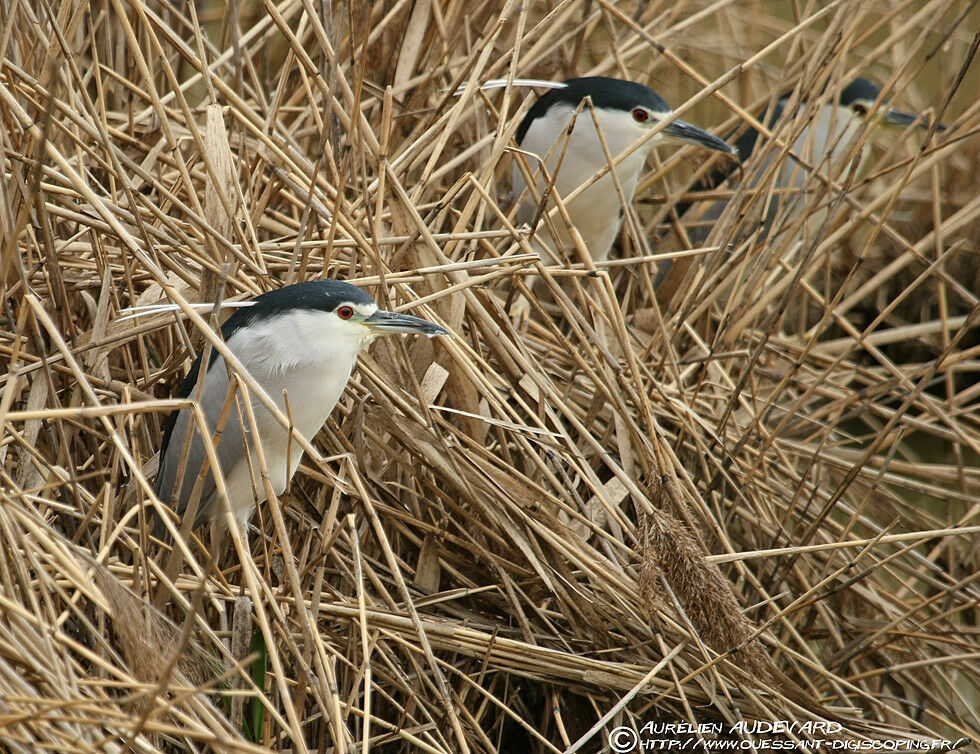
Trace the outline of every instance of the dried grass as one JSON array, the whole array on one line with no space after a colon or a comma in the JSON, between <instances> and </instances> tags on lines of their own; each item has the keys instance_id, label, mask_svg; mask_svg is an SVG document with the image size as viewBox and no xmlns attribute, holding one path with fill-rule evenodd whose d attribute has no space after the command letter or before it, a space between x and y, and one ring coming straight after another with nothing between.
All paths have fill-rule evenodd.
<instances>
[{"instance_id":1,"label":"dried grass","mask_svg":"<svg viewBox=\"0 0 980 754\"><path fill-rule=\"evenodd\" d=\"M217 5L17 3L0 3L0 116L4 377L0 399L0 738L6 751L62 750L600 751L612 726L650 721L835 720L856 740L980 736L978 663L979 253L977 10L963 0L852 3L662 2L357 2L335 7L294 1ZM655 296L650 255L685 257L683 233L695 220L671 212L708 165L695 150L661 151L623 234L624 256L591 270L541 269L496 186L509 174L509 140L531 96L519 89L480 94L474 83L494 77L611 74L651 83L690 120L724 130L780 92L862 72L886 85L905 110L933 109L951 129L863 144L870 168L821 170L798 226L767 240L755 233L766 191L725 186L713 195L733 198L707 242L734 252L701 251ZM172 568L146 537L161 426L206 316L118 321L120 309L170 298L181 303L252 295L277 285L325 275L357 280L388 305L439 320L459 335L455 340L379 342L366 358L283 499L260 507L259 533L214 564L199 544L182 540ZM528 296L534 316L523 334L506 317L508 298ZM174 622L162 636L146 628L152 598ZM791 141L806 114L776 132L772 150ZM546 317L536 295L553 297L563 317ZM201 674L169 663L177 649Z\"/></svg>"}]
</instances>

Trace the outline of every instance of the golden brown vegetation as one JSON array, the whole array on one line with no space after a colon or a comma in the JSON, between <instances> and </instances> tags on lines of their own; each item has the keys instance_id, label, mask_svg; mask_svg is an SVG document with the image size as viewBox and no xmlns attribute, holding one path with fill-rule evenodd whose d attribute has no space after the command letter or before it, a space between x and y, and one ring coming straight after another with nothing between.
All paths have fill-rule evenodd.
<instances>
[{"instance_id":1,"label":"golden brown vegetation","mask_svg":"<svg viewBox=\"0 0 980 754\"><path fill-rule=\"evenodd\" d=\"M980 225L976 9L966 0L787 2L514 2L461 0L336 4L294 0L220 3L0 1L0 118L3 305L0 350L8 365L0 396L0 740L8 751L224 750L502 752L601 751L612 726L658 721L812 720L841 722L846 739L956 739L979 734L978 590ZM950 129L863 142L871 167L856 175L850 159L816 180L801 224L830 207L828 221L766 241L754 235L762 193L723 187L735 200L708 240L733 252L699 252L668 301L654 294L650 254L680 251L686 219L670 215L706 159L694 149L661 150L623 232L624 257L598 269L544 270L506 214L511 137L533 94L522 89L479 93L477 82L508 75L562 78L592 72L648 82L690 120L722 134L781 92L864 73L886 86L902 109L939 115ZM203 320L169 315L121 322L118 312L136 304L241 297L319 275L356 280L383 302L443 322L458 338L379 343L365 359L283 499L260 507L250 544L213 564L193 541L171 571L147 539L145 519L163 424ZM537 312L523 333L507 317L507 297L530 296L529 275L563 307L558 320ZM200 644L217 658L199 677L171 661ZM146 595L153 595L174 623L148 634ZM805 115L775 135L789 140Z\"/></svg>"}]
</instances>

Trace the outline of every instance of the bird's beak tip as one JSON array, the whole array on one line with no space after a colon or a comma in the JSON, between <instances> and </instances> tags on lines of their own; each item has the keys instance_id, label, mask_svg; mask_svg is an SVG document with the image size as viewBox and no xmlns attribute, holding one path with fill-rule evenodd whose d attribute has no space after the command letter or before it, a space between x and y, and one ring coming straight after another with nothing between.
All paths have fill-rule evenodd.
<instances>
[{"instance_id":1,"label":"bird's beak tip","mask_svg":"<svg viewBox=\"0 0 980 754\"><path fill-rule=\"evenodd\" d=\"M885 115L883 119L884 124L903 129L907 128L913 125L920 130L928 130L931 124L928 118L916 114L908 113L896 110L889 110ZM940 123L936 125L936 131L941 132L946 130L946 126Z\"/></svg>"},{"instance_id":2,"label":"bird's beak tip","mask_svg":"<svg viewBox=\"0 0 980 754\"><path fill-rule=\"evenodd\" d=\"M377 335L402 333L407 334L419 333L431 337L451 334L449 330L440 325L425 319L408 315L379 309L363 321Z\"/></svg>"},{"instance_id":3,"label":"bird's beak tip","mask_svg":"<svg viewBox=\"0 0 980 754\"><path fill-rule=\"evenodd\" d=\"M676 120L664 129L664 133L669 137L679 141L695 144L710 150L726 153L738 159L737 150L722 139L698 127L683 121Z\"/></svg>"}]
</instances>

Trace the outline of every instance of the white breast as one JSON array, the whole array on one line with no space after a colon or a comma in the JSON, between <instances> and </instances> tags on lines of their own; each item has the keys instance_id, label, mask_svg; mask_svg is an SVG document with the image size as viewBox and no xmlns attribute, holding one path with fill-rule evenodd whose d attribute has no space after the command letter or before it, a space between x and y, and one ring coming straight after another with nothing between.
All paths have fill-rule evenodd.
<instances>
[{"instance_id":1,"label":"white breast","mask_svg":"<svg viewBox=\"0 0 980 754\"><path fill-rule=\"evenodd\" d=\"M842 168L841 161L850 151L862 129L862 122L851 115L850 111L843 107L827 103L816 114L810 127L801 134L793 144L792 153L805 163L825 172L829 164L831 168L830 175L835 175ZM803 186L809 177L808 171L801 166L800 162L791 157L785 161L780 171L779 187ZM868 149L862 155L862 163L868 158Z\"/></svg>"},{"instance_id":2,"label":"white breast","mask_svg":"<svg viewBox=\"0 0 980 754\"><path fill-rule=\"evenodd\" d=\"M326 421L341 396L356 362L358 353L369 341L365 330L354 326L341 327L339 319L332 313L313 311L294 311L266 322L253 325L234 334L227 344L282 412L291 417L296 428L305 439L311 441ZM282 492L298 466L303 451L296 442L290 442L288 433L264 407L257 396L252 396L251 401L271 480L277 495ZM247 472L237 470L242 484L249 484ZM254 473L258 474L258 464L253 452ZM255 479L262 499L260 479Z\"/></svg>"},{"instance_id":3,"label":"white breast","mask_svg":"<svg viewBox=\"0 0 980 754\"><path fill-rule=\"evenodd\" d=\"M562 198L566 197L608 164L590 111L586 109L579 113L565 148L565 132L574 112L573 107L559 105L551 108L546 116L533 120L520 147L543 158L553 152L545 161L548 173L554 176L554 187ZM594 260L599 261L607 258L620 226L624 208L611 174L608 173L565 206L573 224L582 236ZM642 136L643 130L634 124L626 113L599 109L595 111L611 158L616 157ZM615 171L627 203L632 199L649 149L648 144L632 154L616 167ZM545 263L557 263L561 256L555 253L558 248L564 248L567 255L575 259L573 246L559 216L555 220L558 238L552 238L543 225L538 229L539 253ZM537 205L532 197L522 201L518 216L519 222L532 222ZM537 162L529 160L529 166L535 175L536 192L539 197L547 184ZM519 165L514 163L513 182L515 196L521 193L526 185ZM564 157L556 175L555 168L564 147ZM559 134L557 147L554 142L554 134ZM553 208L555 203L549 203L545 209Z\"/></svg>"}]
</instances>

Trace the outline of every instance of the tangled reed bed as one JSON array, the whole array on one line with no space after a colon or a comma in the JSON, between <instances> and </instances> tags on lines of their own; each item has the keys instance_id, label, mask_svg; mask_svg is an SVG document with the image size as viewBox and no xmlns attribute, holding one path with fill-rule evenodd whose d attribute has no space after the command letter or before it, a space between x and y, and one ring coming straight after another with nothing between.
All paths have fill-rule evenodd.
<instances>
[{"instance_id":1,"label":"tangled reed bed","mask_svg":"<svg viewBox=\"0 0 980 754\"><path fill-rule=\"evenodd\" d=\"M294 1L214 5L41 3L0 5L0 94L4 291L0 538L0 739L9 751L61 750L600 751L615 725L742 720L833 722L848 741L963 739L980 734L978 675L978 264L976 9L968 2L674 3L355 2L335 7ZM950 128L859 144L871 165L857 174L855 158L819 172L802 215L775 238L757 234L764 192L726 184L713 194L733 200L669 295L653 288L652 254L680 258L699 206L692 185L712 166L694 149L658 153L622 233L623 256L594 270L541 268L505 197L512 134L534 96L522 89L480 93L476 83L497 77L613 74L652 84L687 118L722 134L785 90L811 91L859 73L877 79L905 110L930 110ZM170 298L181 303L241 297L322 275L356 281L385 303L444 323L457 339L378 343L365 358L285 496L260 508L249 546L214 563L194 541L172 574L144 526L163 424L199 336L195 323L171 314L123 321L121 310ZM533 314L525 331L513 325L507 303L525 297ZM808 119L806 108L774 133L789 144ZM147 622L153 593L172 623ZM677 218L677 204L694 200L694 213Z\"/></svg>"}]
</instances>

